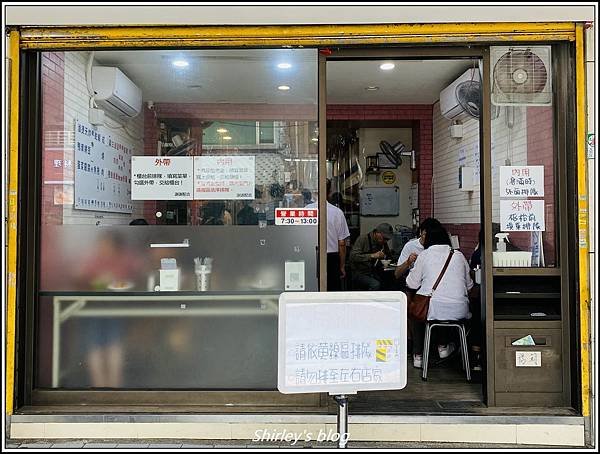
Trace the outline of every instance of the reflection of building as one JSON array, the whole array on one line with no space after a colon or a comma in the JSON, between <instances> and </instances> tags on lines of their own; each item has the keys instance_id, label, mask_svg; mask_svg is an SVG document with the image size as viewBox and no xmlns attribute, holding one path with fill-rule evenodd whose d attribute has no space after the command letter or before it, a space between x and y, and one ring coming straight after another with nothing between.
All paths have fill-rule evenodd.
<instances>
[{"instance_id":1,"label":"reflection of building","mask_svg":"<svg viewBox=\"0 0 600 454\"><path fill-rule=\"evenodd\" d=\"M377 167L367 172L366 156L377 156L380 141L402 142L417 151L417 171L405 164L393 170L402 200L392 225L413 227L428 216L436 216L456 236L466 256L477 246L479 231L491 232L501 216L498 177L502 166L543 165L545 174L543 253L546 267L493 267L494 238L485 233L483 267L486 340L484 384L468 384L453 396L441 395L433 379L422 386L417 412L436 414L413 433L424 434L449 413L463 417L458 425L461 440L472 439L471 416L505 415L484 423L503 422L514 434L532 429L558 434L564 428L578 443L591 414L589 357L590 303L586 178L582 139L585 135L583 43L593 50L593 39L576 7L562 8L560 22L541 23L552 12L525 6L520 25L505 23L516 15L474 8L453 10L461 23L445 24L447 17L416 9L421 18L414 24L401 24L389 17L408 17L395 7L382 7L386 17L372 18L377 9L335 11L331 18L346 25L310 26L262 27L203 27L112 29L70 27L68 36L59 28L18 28L11 31L13 106L22 105L21 112L12 111L9 193L8 333L7 392L12 424L36 421L36 415L14 415L54 404L90 405L99 401L132 409L148 403L162 410L184 404L212 414L233 406L236 411L292 412L286 423L299 424L298 409L321 422L331 423L327 396L285 396L276 391L274 354L277 332L271 305L251 298L258 293L284 290L287 278L281 266L287 262L304 263L307 290L325 289L324 248L315 248L326 239L322 216L319 227L275 227L274 210L280 206L301 206L302 188L307 188L323 202L324 177L329 171L355 236L383 219L360 215L359 190L362 185L385 186ZM126 231L150 270L157 271L162 258L176 258L182 269L183 288L195 296L193 258L215 258L208 307L241 292L244 301L229 305L234 321L204 325L186 314L187 302L167 307L147 305L157 316L149 323L106 290L107 304L88 306L81 316L100 317L110 308L129 318L134 355L131 360L144 374L153 375L144 356L156 351L164 358L165 372L151 377L153 389L134 393L129 390L79 390L76 358L62 372L71 379L64 390L51 389L41 378L57 358L40 354L56 342L54 323L61 320L44 301L72 296L71 274L79 258L94 242L100 228L120 229L139 216L154 224ZM74 208L77 195L74 120L89 122L90 96L85 77L91 51L94 65L119 67L143 92L139 115L127 119L109 116L105 128L121 143L131 143L134 155L169 157L170 152L196 156L256 156L255 197L247 206L243 200L223 200L236 226L198 226L206 200L176 201L156 199L131 202L133 214ZM488 51L500 41L504 46L552 46L552 106L492 106L491 97L493 71ZM440 90L481 61L484 78L482 118L464 118L460 138L437 106ZM395 60L394 86L377 86L359 78L358 63L368 63ZM536 340L542 368L517 368L513 338L530 335ZM210 358L210 387L200 374L181 399L179 372L199 357ZM277 73L277 54L301 59L296 79ZM381 409L368 400L358 402L378 422L359 427L378 440ZM458 191L459 167L472 167L477 180L473 191ZM357 141L332 153L333 132L356 131ZM264 364L265 381L244 383L245 364ZM392 411L405 415L409 407L399 393L384 397ZM528 250L534 242L530 233L511 233L512 247ZM187 69L172 67L170 57L184 49L193 55ZM270 319L240 328L247 314L266 310ZM236 380L234 385L209 393L221 372ZM221 352L232 351L242 345L244 364L231 364ZM241 211L252 208L259 222L237 223ZM74 345L86 335L63 318ZM169 369L169 355L177 355L177 367ZM32 164L18 175L14 165ZM134 291L144 295L152 280ZM24 50L18 63L14 51L19 45ZM549 443L551 438L536 436L534 442ZM41 121L34 114L35 105L41 105ZM348 23L338 14L355 14ZM255 23L252 15L235 20ZM17 225L18 214L31 221ZM404 430L394 418L384 421ZM17 123L33 136L18 133ZM435 89L421 88L434 79ZM40 92L41 99L29 98L27 94ZM567 435L552 442L569 443ZM14 344L25 346L14 355ZM41 149L32 145L41 137Z\"/></svg>"}]
</instances>

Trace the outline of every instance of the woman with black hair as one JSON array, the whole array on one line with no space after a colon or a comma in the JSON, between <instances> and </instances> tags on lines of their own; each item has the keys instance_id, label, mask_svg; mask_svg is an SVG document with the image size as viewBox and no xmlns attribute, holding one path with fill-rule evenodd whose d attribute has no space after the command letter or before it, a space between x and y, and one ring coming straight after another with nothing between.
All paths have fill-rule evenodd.
<instances>
[{"instance_id":1,"label":"woman with black hair","mask_svg":"<svg viewBox=\"0 0 600 454\"><path fill-rule=\"evenodd\" d=\"M452 251L450 238L447 232L441 225L427 230L425 234L424 251L418 255L413 268L406 279L407 286L421 295L431 295L427 320L457 320L470 318L468 292L473 287L473 282L470 276L469 264L460 251ZM413 322L413 365L418 368L422 367L422 358L424 338L424 323ZM447 358L457 347L452 343L444 343L438 346L438 351L440 358ZM449 257L448 266L434 292L433 288Z\"/></svg>"}]
</instances>

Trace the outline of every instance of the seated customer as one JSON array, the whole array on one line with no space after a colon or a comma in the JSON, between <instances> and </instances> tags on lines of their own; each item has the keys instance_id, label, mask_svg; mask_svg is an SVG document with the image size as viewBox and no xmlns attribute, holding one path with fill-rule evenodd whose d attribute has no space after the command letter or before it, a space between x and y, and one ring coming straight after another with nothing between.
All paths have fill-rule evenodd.
<instances>
[{"instance_id":1,"label":"seated customer","mask_svg":"<svg viewBox=\"0 0 600 454\"><path fill-rule=\"evenodd\" d=\"M445 273L439 283L436 290L432 295L432 290L452 250L449 235L443 227L429 229L425 234L424 250L417 258L406 280L408 287L416 290L419 295L431 295L427 320L457 320L470 318L468 292L474 284L470 276L469 265L460 251L454 251ZM413 343L413 365L418 368L422 367L422 359L424 339L424 323L412 321L413 331L412 335ZM456 346L452 343L447 343L443 338L439 338L438 352L441 359L449 356L454 350Z\"/></svg>"},{"instance_id":2,"label":"seated customer","mask_svg":"<svg viewBox=\"0 0 600 454\"><path fill-rule=\"evenodd\" d=\"M419 237L408 241L403 247L398 260L398 265L395 270L394 274L396 279L400 279L404 277L412 267L417 257L424 250L425 232L430 229L442 227L441 223L435 218L427 218L419 225Z\"/></svg>"},{"instance_id":3,"label":"seated customer","mask_svg":"<svg viewBox=\"0 0 600 454\"><path fill-rule=\"evenodd\" d=\"M354 289L374 291L381 290L381 277L376 268L381 259L391 258L391 253L387 245L387 241L391 239L393 235L393 229L391 225L387 223L381 223L372 231L359 237L352 248L350 255L350 264Z\"/></svg>"}]
</instances>

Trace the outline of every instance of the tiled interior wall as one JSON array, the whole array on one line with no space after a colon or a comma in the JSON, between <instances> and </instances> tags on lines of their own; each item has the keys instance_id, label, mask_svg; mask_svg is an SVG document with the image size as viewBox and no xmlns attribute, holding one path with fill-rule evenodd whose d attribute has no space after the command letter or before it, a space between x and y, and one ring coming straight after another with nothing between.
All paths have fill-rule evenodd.
<instances>
[{"instance_id":1,"label":"tiled interior wall","mask_svg":"<svg viewBox=\"0 0 600 454\"><path fill-rule=\"evenodd\" d=\"M480 219L480 168L479 121L475 119L470 119L463 121L463 138L451 138L449 127L453 122L442 116L438 101L433 105L433 190L431 195L433 199L433 216L442 222L451 235L458 235L460 248L468 261L479 241ZM463 191L459 189L459 164L474 168L474 191Z\"/></svg>"},{"instance_id":2,"label":"tiled interior wall","mask_svg":"<svg viewBox=\"0 0 600 454\"><path fill-rule=\"evenodd\" d=\"M432 105L352 105L348 104L338 105L327 105L327 120L384 120L411 121L413 125L412 147L417 151L417 158L419 190L419 200L420 218L424 219L432 215L431 187L433 167L432 156Z\"/></svg>"},{"instance_id":3,"label":"tiled interior wall","mask_svg":"<svg viewBox=\"0 0 600 454\"><path fill-rule=\"evenodd\" d=\"M71 200L74 196L74 173L76 165L74 148L75 142L75 120L88 121L89 97L86 84L85 71L89 52L44 52L42 56L43 160L43 187L42 192L44 224L127 224L133 219L142 215L141 203L134 203L134 212L130 214L84 210L75 209ZM128 142L132 144L136 154L142 154L143 117L141 114L125 123L112 118L107 121L112 127L104 126L98 127L99 132L106 132L122 141ZM126 127L129 132L136 140L126 134L122 127Z\"/></svg>"},{"instance_id":4,"label":"tiled interior wall","mask_svg":"<svg viewBox=\"0 0 600 454\"><path fill-rule=\"evenodd\" d=\"M391 186L382 181L382 174L371 174L365 176L365 186L372 187L390 187L397 186L399 190L399 215L394 217L374 217L362 216L360 220L361 232L367 232L373 230L379 223L386 222L392 225L404 225L410 227L412 222L412 210L410 204L410 197L413 173L410 169L410 157L403 157L401 166L390 171L394 173L396 180ZM366 156L372 156L381 152L379 146L380 141L385 140L392 145L401 140L409 151L412 147L412 130L408 128L361 128L358 133L359 139L360 161L362 168L366 170Z\"/></svg>"},{"instance_id":5,"label":"tiled interior wall","mask_svg":"<svg viewBox=\"0 0 600 454\"><path fill-rule=\"evenodd\" d=\"M480 221L480 169L479 122L473 119L463 122L463 139L451 138L449 128L451 121L441 116L437 102L433 110L433 178L434 216L447 226L451 234L459 235L461 249L468 257L477 244ZM510 108L502 107L497 110L492 122L492 222L499 222L499 167L506 165L543 165L545 170L544 176L545 196L545 215L547 230L543 233L546 265L554 265L556 233L555 222L555 193L553 133L553 120L552 107L518 106ZM459 191L458 186L459 157L463 158L464 165L474 167L474 191ZM513 244L525 250L530 249L530 234L525 232L511 234L510 239Z\"/></svg>"},{"instance_id":6,"label":"tiled interior wall","mask_svg":"<svg viewBox=\"0 0 600 454\"><path fill-rule=\"evenodd\" d=\"M65 148L68 144L69 139L65 130L64 117L64 78L65 54L61 52L44 52L41 57L42 75L42 104L43 108L42 121L42 147L43 151L42 162L42 201L44 220L44 224L63 224L63 206L55 202L55 195L58 201L65 191L73 191L73 185L64 185L65 175L64 168Z\"/></svg>"},{"instance_id":7,"label":"tiled interior wall","mask_svg":"<svg viewBox=\"0 0 600 454\"><path fill-rule=\"evenodd\" d=\"M65 131L73 132L72 140L74 137L74 124L76 118L88 122L89 97L86 84L85 73L89 52L65 52L64 102L64 123ZM132 214L127 214L74 209L72 205L64 205L63 220L65 224L97 224L104 225L125 224L142 215L142 204L138 202L133 202L134 210ZM141 112L137 117L126 121L109 118L105 123L112 126L98 126L99 132L106 132L120 141L130 143L133 147L135 155L143 155L143 147L142 137L143 129L143 116ZM72 141L65 148L65 159L74 161L74 149ZM126 127L129 135L121 128Z\"/></svg>"}]
</instances>

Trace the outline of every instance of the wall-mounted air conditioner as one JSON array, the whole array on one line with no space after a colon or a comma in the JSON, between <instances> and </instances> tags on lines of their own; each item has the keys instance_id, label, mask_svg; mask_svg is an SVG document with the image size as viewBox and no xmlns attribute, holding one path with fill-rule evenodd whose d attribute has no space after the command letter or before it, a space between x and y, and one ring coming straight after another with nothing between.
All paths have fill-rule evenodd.
<instances>
[{"instance_id":1,"label":"wall-mounted air conditioner","mask_svg":"<svg viewBox=\"0 0 600 454\"><path fill-rule=\"evenodd\" d=\"M140 113L142 104L142 91L121 71L115 67L108 67L94 66L92 69L92 85L95 92L96 92L95 99L99 107L119 117L124 117L128 118L135 117Z\"/></svg>"},{"instance_id":2,"label":"wall-mounted air conditioner","mask_svg":"<svg viewBox=\"0 0 600 454\"><path fill-rule=\"evenodd\" d=\"M440 93L440 109L441 113L444 117L454 121L470 119L479 117L479 110L481 91L480 77L478 68L470 68Z\"/></svg>"}]
</instances>

